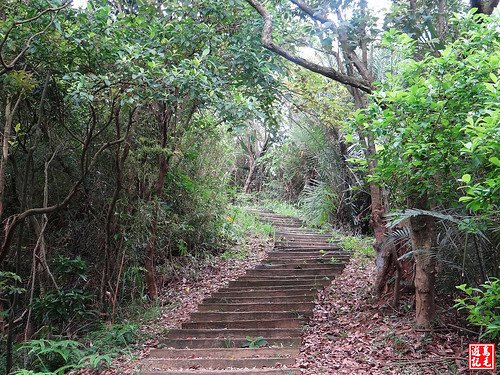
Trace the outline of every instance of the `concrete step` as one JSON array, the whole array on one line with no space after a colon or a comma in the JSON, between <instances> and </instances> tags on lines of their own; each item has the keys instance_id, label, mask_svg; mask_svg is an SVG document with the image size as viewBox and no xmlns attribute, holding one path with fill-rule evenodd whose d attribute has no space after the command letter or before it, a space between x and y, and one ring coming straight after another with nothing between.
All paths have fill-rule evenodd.
<instances>
[{"instance_id":1,"label":"concrete step","mask_svg":"<svg viewBox=\"0 0 500 375\"><path fill-rule=\"evenodd\" d=\"M260 277L264 278L269 277L311 277L329 275L336 275L340 273L342 269L342 267L336 265L332 265L332 267L319 268L299 269L282 269L278 267L263 269L256 269L248 270L245 275L247 277Z\"/></svg>"},{"instance_id":2,"label":"concrete step","mask_svg":"<svg viewBox=\"0 0 500 375\"><path fill-rule=\"evenodd\" d=\"M266 273L259 275L244 275L240 277L237 281L253 282L262 281L267 281L282 282L285 284L290 281L314 281L320 279L329 279L329 275L317 275L313 274L305 275L272 275L272 272L267 274ZM339 273L334 271L330 273L334 276Z\"/></svg>"},{"instance_id":3,"label":"concrete step","mask_svg":"<svg viewBox=\"0 0 500 375\"><path fill-rule=\"evenodd\" d=\"M250 358L238 359L216 358L186 359L150 359L143 361L144 371L148 370L153 371L177 369L204 368L216 369L237 368L254 368L269 367L271 368L286 365L293 365L295 362L295 358L269 357L271 358Z\"/></svg>"},{"instance_id":4,"label":"concrete step","mask_svg":"<svg viewBox=\"0 0 500 375\"><path fill-rule=\"evenodd\" d=\"M321 278L315 278L296 280L286 280L282 279L274 280L238 280L229 282L228 286L231 287L249 288L264 287L275 287L279 286L288 287L296 285L305 286L319 286L326 285L330 283L332 279L326 279L319 277Z\"/></svg>"},{"instance_id":5,"label":"concrete step","mask_svg":"<svg viewBox=\"0 0 500 375\"><path fill-rule=\"evenodd\" d=\"M270 357L293 357L299 354L299 348L274 348L262 347L260 348L228 348L218 349L214 348L208 349L153 349L150 353L150 357L157 358L229 358L236 359Z\"/></svg>"},{"instance_id":6,"label":"concrete step","mask_svg":"<svg viewBox=\"0 0 500 375\"><path fill-rule=\"evenodd\" d=\"M308 295L304 296L299 296L277 297L270 296L258 297L228 297L216 298L212 297L204 299L202 303L204 304L225 303L230 303L234 304L238 303L245 304L252 303L256 304L277 303L288 303L307 302L311 302L315 300L316 295Z\"/></svg>"},{"instance_id":7,"label":"concrete step","mask_svg":"<svg viewBox=\"0 0 500 375\"><path fill-rule=\"evenodd\" d=\"M156 370L141 371L140 374L143 375L301 375L301 370L297 368L271 369L267 368L263 369L261 368L255 369L248 369L210 370L203 369L203 370L194 369L192 370L162 370L154 371Z\"/></svg>"},{"instance_id":8,"label":"concrete step","mask_svg":"<svg viewBox=\"0 0 500 375\"><path fill-rule=\"evenodd\" d=\"M191 314L191 321L194 322L223 321L233 321L240 320L244 321L253 320L260 320L258 319L267 320L292 319L299 319L305 316L309 316L313 313L310 311L293 311L289 311L257 312L195 312Z\"/></svg>"},{"instance_id":9,"label":"concrete step","mask_svg":"<svg viewBox=\"0 0 500 375\"><path fill-rule=\"evenodd\" d=\"M242 292L244 293L254 291L261 295L268 292L277 291L297 291L297 292L306 290L309 291L317 291L318 286L313 285L309 284L297 285L288 285L280 285L258 286L248 286L244 287L244 286L235 287L233 286L224 288L217 293L225 293Z\"/></svg>"},{"instance_id":10,"label":"concrete step","mask_svg":"<svg viewBox=\"0 0 500 375\"><path fill-rule=\"evenodd\" d=\"M302 328L305 320L297 318L285 318L270 320L272 319L260 318L255 320L218 321L207 321L193 322L193 321L182 323L182 329L242 329L279 328L283 329L290 328Z\"/></svg>"},{"instance_id":11,"label":"concrete step","mask_svg":"<svg viewBox=\"0 0 500 375\"><path fill-rule=\"evenodd\" d=\"M323 259L325 258L315 259L298 260L296 259L291 258L287 259L267 259L265 263L260 265L260 267L255 269L301 269L306 271L311 268L315 269L324 268L330 269L336 267L341 270L346 266L347 262L346 260L342 260L336 259L332 262L331 258Z\"/></svg>"},{"instance_id":12,"label":"concrete step","mask_svg":"<svg viewBox=\"0 0 500 375\"><path fill-rule=\"evenodd\" d=\"M342 255L339 256L338 252L332 251L326 251L322 252L318 251L311 252L305 251L298 251L294 252L290 251L282 251L278 250L267 253L267 259L285 261L292 260L299 261L297 260L321 259L329 261L331 258L340 259L342 258Z\"/></svg>"},{"instance_id":13,"label":"concrete step","mask_svg":"<svg viewBox=\"0 0 500 375\"><path fill-rule=\"evenodd\" d=\"M314 303L312 302L290 302L278 303L272 302L250 303L204 303L198 306L198 311L203 312L261 312L266 311L270 312L277 311L305 311L314 308Z\"/></svg>"},{"instance_id":14,"label":"concrete step","mask_svg":"<svg viewBox=\"0 0 500 375\"><path fill-rule=\"evenodd\" d=\"M192 339L167 339L161 340L161 344L165 347L182 349L181 348L197 349L202 348L241 348L249 342L243 338L226 338L228 339L220 338L194 338ZM266 339L269 346L286 347L299 347L301 342L301 337L282 337L280 338L276 338Z\"/></svg>"},{"instance_id":15,"label":"concrete step","mask_svg":"<svg viewBox=\"0 0 500 375\"><path fill-rule=\"evenodd\" d=\"M257 328L253 329L177 329L169 331L168 334L167 339L191 339L214 338L218 338L222 339L229 338L244 339L248 336L253 338L261 336L265 339L288 337L300 337L302 333L302 330L298 328Z\"/></svg>"},{"instance_id":16,"label":"concrete step","mask_svg":"<svg viewBox=\"0 0 500 375\"><path fill-rule=\"evenodd\" d=\"M277 260L276 262L262 264L255 268L251 270L247 271L247 273L251 271L258 270L291 270L303 272L309 272L309 270L322 270L320 269L329 270L335 269L337 270L341 270L345 267L345 263L335 263L335 264L319 262L310 262L298 261L287 263L281 263Z\"/></svg>"},{"instance_id":17,"label":"concrete step","mask_svg":"<svg viewBox=\"0 0 500 375\"><path fill-rule=\"evenodd\" d=\"M344 250L337 246L329 244L315 244L311 245L303 244L296 244L292 245L276 245L274 248L275 251L299 252L318 252L331 251L335 251L339 252L339 255L345 254L348 255Z\"/></svg>"},{"instance_id":18,"label":"concrete step","mask_svg":"<svg viewBox=\"0 0 500 375\"><path fill-rule=\"evenodd\" d=\"M312 287L296 288L292 287L283 289L284 288L267 289L265 293L262 293L262 290L243 290L239 288L225 288L211 295L214 298L220 298L243 297L247 297L251 298L256 297L261 297L263 294L267 297L288 297L295 296L293 297L308 296L317 296L317 288Z\"/></svg>"}]
</instances>

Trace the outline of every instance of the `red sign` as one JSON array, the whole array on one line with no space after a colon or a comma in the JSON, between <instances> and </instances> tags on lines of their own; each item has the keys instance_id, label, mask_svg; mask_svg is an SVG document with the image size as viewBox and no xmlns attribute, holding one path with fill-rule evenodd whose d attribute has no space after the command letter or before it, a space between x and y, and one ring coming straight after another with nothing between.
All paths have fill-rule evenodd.
<instances>
[{"instance_id":1,"label":"red sign","mask_svg":"<svg viewBox=\"0 0 500 375\"><path fill-rule=\"evenodd\" d=\"M493 343L473 343L469 345L469 370L495 370L496 362L495 353L496 345Z\"/></svg>"}]
</instances>

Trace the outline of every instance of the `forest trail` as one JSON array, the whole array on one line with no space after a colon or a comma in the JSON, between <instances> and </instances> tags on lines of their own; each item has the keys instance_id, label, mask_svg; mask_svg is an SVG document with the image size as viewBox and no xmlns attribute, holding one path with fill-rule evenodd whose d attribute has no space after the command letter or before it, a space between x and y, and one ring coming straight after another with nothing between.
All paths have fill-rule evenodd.
<instances>
[{"instance_id":1,"label":"forest trail","mask_svg":"<svg viewBox=\"0 0 500 375\"><path fill-rule=\"evenodd\" d=\"M161 341L163 349L154 349L141 365L141 374L148 375L173 374L181 375L194 374L204 375L215 374L261 374L280 374L287 375L300 374L300 369L292 367L299 352L304 324L313 311L315 298L318 290L331 282L332 278L341 273L350 256L337 243L331 242L329 234L321 234L306 228L301 220L272 213L268 211L256 211L262 218L272 223L276 230L276 244L261 263L204 300L198 307L198 311L192 314L189 321L183 324L181 329L173 330ZM260 348L259 337L268 343Z\"/></svg>"}]
</instances>

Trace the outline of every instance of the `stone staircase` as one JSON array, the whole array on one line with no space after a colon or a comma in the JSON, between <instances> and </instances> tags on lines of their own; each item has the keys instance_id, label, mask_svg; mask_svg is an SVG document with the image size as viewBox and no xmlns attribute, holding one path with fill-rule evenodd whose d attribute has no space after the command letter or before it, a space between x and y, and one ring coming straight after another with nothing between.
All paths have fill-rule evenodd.
<instances>
[{"instance_id":1,"label":"stone staircase","mask_svg":"<svg viewBox=\"0 0 500 375\"><path fill-rule=\"evenodd\" d=\"M350 256L340 249L337 243L330 241L331 236L317 233L304 227L303 222L297 219L279 215L266 211L256 211L262 218L272 223L276 230L276 245L263 262L206 299L198 307L198 311L192 314L189 322L183 323L181 329L171 330L161 344L166 349L155 349L141 364L141 374L148 375L172 374L181 375L195 374L204 375L258 375L289 375L300 374L300 369L293 367L301 344L302 330L313 310L317 290L331 282L332 278L341 273ZM253 340L262 336L267 342L265 347L243 348L249 344L248 336Z\"/></svg>"}]
</instances>

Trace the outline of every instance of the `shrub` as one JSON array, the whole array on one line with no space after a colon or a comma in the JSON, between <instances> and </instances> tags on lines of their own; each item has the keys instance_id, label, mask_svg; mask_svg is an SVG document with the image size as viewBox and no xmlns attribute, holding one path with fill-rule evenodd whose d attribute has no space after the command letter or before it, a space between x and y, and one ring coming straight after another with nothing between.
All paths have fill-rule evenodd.
<instances>
[{"instance_id":1,"label":"shrub","mask_svg":"<svg viewBox=\"0 0 500 375\"><path fill-rule=\"evenodd\" d=\"M481 285L483 289L468 287L465 283L456 287L465 293L466 297L462 299L457 299L454 307L460 310L465 309L469 312L467 319L471 324L479 326L481 329L480 339L496 339L500 334L500 279L496 278L491 278L491 280Z\"/></svg>"}]
</instances>

